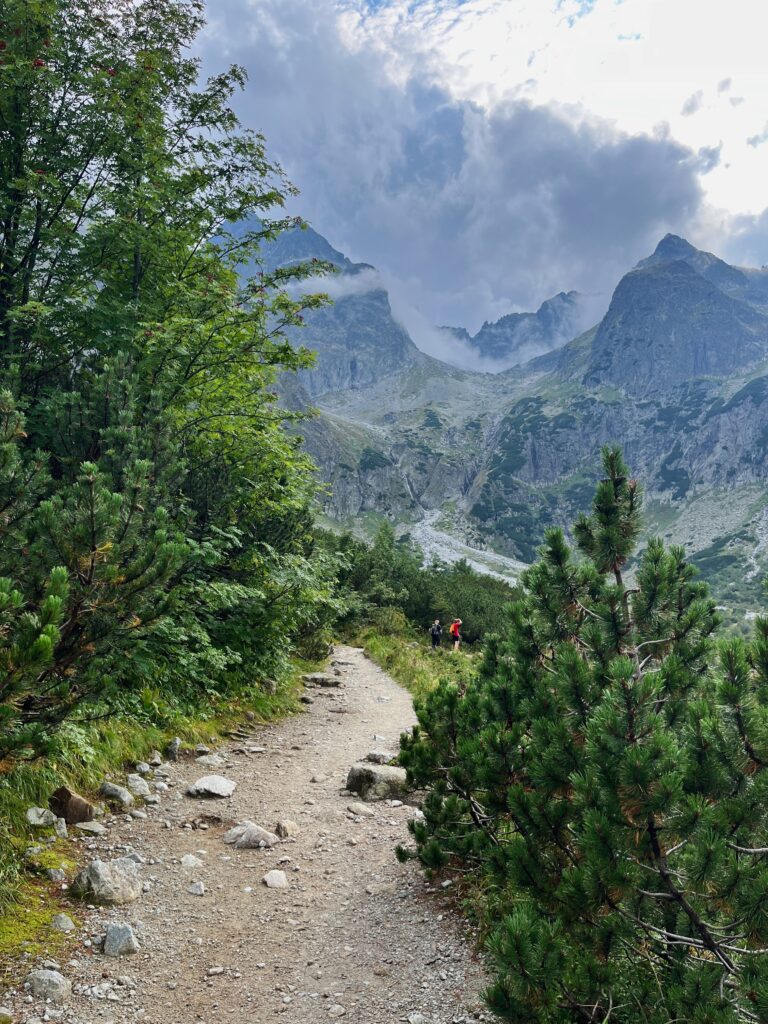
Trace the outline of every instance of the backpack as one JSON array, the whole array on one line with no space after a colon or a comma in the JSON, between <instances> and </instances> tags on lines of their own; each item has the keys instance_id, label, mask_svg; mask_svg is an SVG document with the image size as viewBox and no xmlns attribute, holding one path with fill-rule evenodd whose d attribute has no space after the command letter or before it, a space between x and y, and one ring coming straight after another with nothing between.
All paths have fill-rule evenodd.
<instances>
[{"instance_id":1,"label":"backpack","mask_svg":"<svg viewBox=\"0 0 768 1024\"><path fill-rule=\"evenodd\" d=\"M433 624L430 629L431 636L440 636L442 633L442 627L437 624Z\"/></svg>"}]
</instances>

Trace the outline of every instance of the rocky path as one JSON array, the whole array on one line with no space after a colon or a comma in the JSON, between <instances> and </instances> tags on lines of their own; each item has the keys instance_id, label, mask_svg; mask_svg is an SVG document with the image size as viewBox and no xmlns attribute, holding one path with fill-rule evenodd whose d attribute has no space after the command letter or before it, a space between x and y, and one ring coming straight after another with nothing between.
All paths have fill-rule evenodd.
<instances>
[{"instance_id":1,"label":"rocky path","mask_svg":"<svg viewBox=\"0 0 768 1024\"><path fill-rule=\"evenodd\" d=\"M130 854L139 859L144 891L135 902L122 906L84 910L73 902L72 916L78 921L78 953L57 965L74 987L62 1005L46 1004L21 991L10 996L15 1021L58 1019L68 1024L170 1024L237 1021L262 1024L278 1017L287 1024L311 1024L340 1018L361 1024L451 1024L487 1019L478 994L486 983L465 925L448 909L447 887L429 885L414 865L398 865L392 849L408 838L406 823L415 810L394 800L367 804L365 815L348 810L355 799L344 790L348 769L374 748L397 749L398 735L415 721L409 695L356 648L336 650L340 687L311 689L307 712L271 727L259 727L244 741L231 741L219 750L223 763L212 768L189 760L168 766L158 805L145 807L146 819L117 815L102 836L85 838L90 858L109 859ZM295 822L297 833L268 849L232 849L221 838L232 824L248 819L273 831L279 819ZM132 955L113 958L99 953L99 941L111 923L131 923L142 948ZM231 797L215 801L184 796L187 785L214 771L238 784ZM284 871L288 888L270 889L261 880L271 870Z\"/></svg>"}]
</instances>

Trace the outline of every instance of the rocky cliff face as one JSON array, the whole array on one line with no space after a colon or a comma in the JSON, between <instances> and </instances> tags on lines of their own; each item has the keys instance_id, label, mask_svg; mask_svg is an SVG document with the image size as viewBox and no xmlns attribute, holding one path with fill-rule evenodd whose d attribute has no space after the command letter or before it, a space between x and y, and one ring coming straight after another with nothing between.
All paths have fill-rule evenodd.
<instances>
[{"instance_id":1,"label":"rocky cliff face","mask_svg":"<svg viewBox=\"0 0 768 1024\"><path fill-rule=\"evenodd\" d=\"M618 442L646 488L649 523L671 541L685 543L724 595L756 602L768 548L768 315L767 272L734 267L676 237L667 236L651 256L623 278L600 325L545 356L499 375L475 374L444 366L420 353L391 315L386 294L379 288L340 298L332 309L321 311L300 340L319 349L318 367L302 376L302 386L325 413L307 432L307 445L330 487L323 499L327 513L348 523L373 514L404 524L438 514L462 538L528 561L533 558L548 523L567 525L591 501L600 446ZM484 327L488 353L502 351L494 347L509 323Z\"/></svg>"}]
</instances>

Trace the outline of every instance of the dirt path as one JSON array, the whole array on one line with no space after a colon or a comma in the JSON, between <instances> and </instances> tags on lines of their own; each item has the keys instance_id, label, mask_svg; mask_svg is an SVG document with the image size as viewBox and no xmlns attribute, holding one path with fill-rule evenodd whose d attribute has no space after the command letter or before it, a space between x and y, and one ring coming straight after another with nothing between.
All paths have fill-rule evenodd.
<instances>
[{"instance_id":1,"label":"dirt path","mask_svg":"<svg viewBox=\"0 0 768 1024\"><path fill-rule=\"evenodd\" d=\"M171 766L171 787L145 821L116 816L104 837L87 841L93 855L106 859L133 850L144 858L145 895L131 905L81 914L82 940L102 934L110 921L130 921L140 935L143 950L132 957L107 958L86 948L60 970L73 981L74 994L59 1019L70 1024L218 1022L233 1020L262 1024L278 1015L288 1024L310 1024L340 1018L361 1024L443 1024L488 1019L478 996L486 982L462 923L447 911L444 891L431 889L415 866L396 863L393 846L408 837L406 823L414 808L383 803L369 804L373 817L355 817L346 810L353 799L342 792L349 767L375 747L396 750L399 734L415 721L410 696L357 649L340 647L336 651L342 682L339 690L310 690L315 702L302 714L274 726L256 729L245 744L231 740L219 752L227 761L222 768L204 768L191 760ZM271 830L284 817L298 823L298 835L268 850L235 850L223 844L221 835L230 824L248 818ZM182 795L187 784L212 771L238 783L233 797L203 802ZM261 881L267 871L277 868L286 871L289 889L268 889ZM20 1021L42 1019L44 1006L17 1001ZM183 826L206 813L220 814L225 822L200 830ZM197 856L203 866L186 868L179 863L185 854ZM187 889L195 881L204 883L204 896L191 895ZM261 745L264 753L238 753L236 748Z\"/></svg>"}]
</instances>

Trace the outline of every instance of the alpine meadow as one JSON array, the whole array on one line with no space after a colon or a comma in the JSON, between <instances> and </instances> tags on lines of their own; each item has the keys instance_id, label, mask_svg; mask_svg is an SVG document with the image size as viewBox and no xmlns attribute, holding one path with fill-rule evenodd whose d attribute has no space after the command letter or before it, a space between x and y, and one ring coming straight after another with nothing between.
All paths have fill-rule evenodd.
<instances>
[{"instance_id":1,"label":"alpine meadow","mask_svg":"<svg viewBox=\"0 0 768 1024\"><path fill-rule=\"evenodd\" d=\"M733 73L712 4L683 48L672 6L644 0L0 0L0 1024L160 1024L270 1018L305 1024L345 1018L356 1024L760 1024L768 1021L768 242L757 182L768 172L762 61L750 48L768 26L755 0L735 0L732 15L748 77Z\"/></svg>"}]
</instances>

